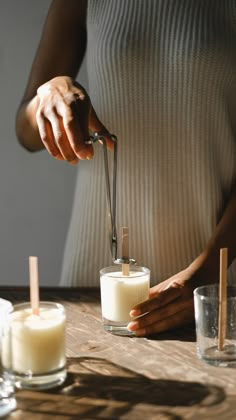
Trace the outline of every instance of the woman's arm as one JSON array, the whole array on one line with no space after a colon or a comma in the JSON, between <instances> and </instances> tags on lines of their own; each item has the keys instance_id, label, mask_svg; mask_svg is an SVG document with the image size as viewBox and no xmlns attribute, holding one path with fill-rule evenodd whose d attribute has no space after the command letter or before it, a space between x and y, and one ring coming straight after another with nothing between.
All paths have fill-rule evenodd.
<instances>
[{"instance_id":1,"label":"woman's arm","mask_svg":"<svg viewBox=\"0 0 236 420\"><path fill-rule=\"evenodd\" d=\"M210 241L203 252L184 270L159 284L151 289L150 299L134 308L131 312L132 316L145 315L133 321L129 325L129 329L136 332L137 336L149 335L185 325L192 322L194 318L193 295L193 289L204 284L217 283L219 279L219 266L220 248L228 248L228 265L230 265L236 256L236 185L235 185L221 218Z\"/></svg>"},{"instance_id":2,"label":"woman's arm","mask_svg":"<svg viewBox=\"0 0 236 420\"><path fill-rule=\"evenodd\" d=\"M16 130L19 141L25 147L30 150L38 150L44 147L39 134L36 118L36 114L39 102L37 95L37 89L44 83L57 76L62 76L66 75L72 78L75 78L83 59L86 47L86 0L71 0L65 4L64 0L54 0L51 4L44 26L40 42L32 66L27 86L22 100L17 113L16 122Z\"/></svg>"},{"instance_id":3,"label":"woman's arm","mask_svg":"<svg viewBox=\"0 0 236 420\"><path fill-rule=\"evenodd\" d=\"M106 131L92 107L90 99L85 89L74 81L85 54L86 46L86 22L87 0L71 0L67 2L63 0L53 0L49 9L36 55L34 59L27 86L16 116L16 131L19 141L27 150L34 151L45 148L55 158L60 160L64 159L73 164L77 163L79 159L91 158L93 154L93 146L84 144L89 135L89 128L93 131Z\"/></svg>"}]
</instances>

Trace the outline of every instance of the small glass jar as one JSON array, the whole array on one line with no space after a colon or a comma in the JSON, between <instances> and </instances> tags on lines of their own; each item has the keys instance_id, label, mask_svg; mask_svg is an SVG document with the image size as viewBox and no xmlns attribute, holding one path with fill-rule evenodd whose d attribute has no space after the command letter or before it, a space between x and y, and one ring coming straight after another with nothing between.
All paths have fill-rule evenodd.
<instances>
[{"instance_id":1,"label":"small glass jar","mask_svg":"<svg viewBox=\"0 0 236 420\"><path fill-rule=\"evenodd\" d=\"M130 311L138 304L148 299L149 298L150 278L150 270L147 268L134 265L130 266L130 271L128 276L122 275L122 265L116 265L104 268L100 272L100 282L101 302L103 325L105 330L117 335L134 335L134 332L129 331L127 328L128 323L135 319L129 315Z\"/></svg>"},{"instance_id":2,"label":"small glass jar","mask_svg":"<svg viewBox=\"0 0 236 420\"><path fill-rule=\"evenodd\" d=\"M14 384L13 380L9 374L2 365L2 343L6 335L8 335L9 327L9 314L12 310L12 304L8 301L0 298L0 417L6 416L9 413L16 408L16 402Z\"/></svg>"},{"instance_id":3,"label":"small glass jar","mask_svg":"<svg viewBox=\"0 0 236 420\"><path fill-rule=\"evenodd\" d=\"M53 302L40 302L39 315L32 314L32 310L29 302L15 305L13 310L10 315L10 321L9 334L3 339L2 354L2 362L5 369L11 373L15 380L15 384L17 388L38 389L45 389L60 385L66 378L65 334L66 317L64 306L61 304Z\"/></svg>"}]
</instances>

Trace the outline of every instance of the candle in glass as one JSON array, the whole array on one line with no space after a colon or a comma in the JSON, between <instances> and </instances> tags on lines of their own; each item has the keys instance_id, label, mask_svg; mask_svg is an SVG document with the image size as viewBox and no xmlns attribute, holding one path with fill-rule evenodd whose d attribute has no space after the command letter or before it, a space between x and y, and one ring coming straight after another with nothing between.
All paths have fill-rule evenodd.
<instances>
[{"instance_id":1,"label":"candle in glass","mask_svg":"<svg viewBox=\"0 0 236 420\"><path fill-rule=\"evenodd\" d=\"M52 302L40 302L39 311L39 315L33 315L30 303L26 303L15 305L13 311L10 316L10 322L9 335L4 338L2 352L2 362L4 367L15 376L16 387L24 388L43 389L61 384L65 380L66 374L65 363L66 365L65 348L65 324L66 318L63 305Z\"/></svg>"},{"instance_id":2,"label":"candle in glass","mask_svg":"<svg viewBox=\"0 0 236 420\"><path fill-rule=\"evenodd\" d=\"M117 265L102 269L100 272L100 281L101 301L102 313L104 329L115 334L124 335L131 335L135 334L127 330L128 323L133 319L129 314L133 307L142 302L148 299L149 295L150 279L150 271L148 268L136 266L132 266L127 277L122 274L121 266Z\"/></svg>"}]
</instances>

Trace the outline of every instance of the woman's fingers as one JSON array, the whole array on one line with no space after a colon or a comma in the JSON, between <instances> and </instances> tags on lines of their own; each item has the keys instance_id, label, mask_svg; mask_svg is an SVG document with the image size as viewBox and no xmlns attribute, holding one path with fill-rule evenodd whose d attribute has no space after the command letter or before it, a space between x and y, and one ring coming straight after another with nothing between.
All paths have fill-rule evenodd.
<instances>
[{"instance_id":1,"label":"woman's fingers","mask_svg":"<svg viewBox=\"0 0 236 420\"><path fill-rule=\"evenodd\" d=\"M79 118L80 122L81 132L85 135L85 139L89 137L89 131L92 133L98 133L103 135L106 141L107 147L109 149L113 149L114 144L107 129L100 120L95 111L92 105L89 97L85 89L80 85L76 82L74 82L74 86L73 93L75 98L76 98L75 102L76 106L76 112Z\"/></svg>"},{"instance_id":2,"label":"woman's fingers","mask_svg":"<svg viewBox=\"0 0 236 420\"><path fill-rule=\"evenodd\" d=\"M36 117L40 136L45 147L52 156L59 159L63 159L73 164L77 163L78 159L90 159L93 155L93 146L87 146L84 141L84 137L81 132L79 122L69 106L62 100L59 101L57 101L57 107L41 106L38 111Z\"/></svg>"},{"instance_id":3,"label":"woman's fingers","mask_svg":"<svg viewBox=\"0 0 236 420\"><path fill-rule=\"evenodd\" d=\"M110 150L112 150L114 146L114 144L110 136L110 134L108 130L106 128L101 122L98 117L95 111L91 105L91 107L89 117L89 129L93 132L101 133L105 139L106 140L107 148Z\"/></svg>"},{"instance_id":4,"label":"woman's fingers","mask_svg":"<svg viewBox=\"0 0 236 420\"><path fill-rule=\"evenodd\" d=\"M150 312L168 304L170 302L178 298L181 294L181 290L177 289L170 289L168 290L167 290L157 294L153 297L140 304L137 305L131 310L130 315L133 316L137 316Z\"/></svg>"},{"instance_id":5,"label":"woman's fingers","mask_svg":"<svg viewBox=\"0 0 236 420\"><path fill-rule=\"evenodd\" d=\"M171 302L171 304L164 306L160 308L147 313L147 314L142 316L134 321L130 323L136 326L136 327L141 328L145 327L146 325L150 325L175 315L177 313L181 310L185 308L189 308L191 306L192 302L189 300L182 300L181 298L177 298L177 299Z\"/></svg>"},{"instance_id":6,"label":"woman's fingers","mask_svg":"<svg viewBox=\"0 0 236 420\"><path fill-rule=\"evenodd\" d=\"M133 328L128 328L132 331L135 331L135 336L146 336L151 335L156 333L160 333L168 330L183 326L192 323L194 318L193 305L189 303L189 306L173 314L168 317L155 322L153 324L149 324L142 326L140 324Z\"/></svg>"},{"instance_id":7,"label":"woman's fingers","mask_svg":"<svg viewBox=\"0 0 236 420\"><path fill-rule=\"evenodd\" d=\"M65 160L69 162L70 163L74 164L78 163L78 159L79 160L77 155L71 146L66 132L62 118L58 116L58 117L52 120L51 123L54 135L54 138L57 145L59 149Z\"/></svg>"},{"instance_id":8,"label":"woman's fingers","mask_svg":"<svg viewBox=\"0 0 236 420\"><path fill-rule=\"evenodd\" d=\"M39 105L36 117L40 136L45 147L52 156L58 159L64 159L71 163L77 163L79 159L91 159L94 153L93 146L85 142L89 139L89 131L102 133L107 143L108 148L113 148L113 142L106 127L102 124L92 107L90 99L84 88L68 77L56 77L38 88L37 92L39 100Z\"/></svg>"},{"instance_id":9,"label":"woman's fingers","mask_svg":"<svg viewBox=\"0 0 236 420\"><path fill-rule=\"evenodd\" d=\"M61 153L54 140L54 136L52 130L51 125L49 122L39 110L36 115L36 117L39 133L42 141L49 154L50 154L55 158L60 160L64 159Z\"/></svg>"},{"instance_id":10,"label":"woman's fingers","mask_svg":"<svg viewBox=\"0 0 236 420\"><path fill-rule=\"evenodd\" d=\"M38 110L36 116L40 136L45 147L52 156L58 158L62 158L71 163L77 163L78 159L90 159L93 155L93 146L85 143L89 136L88 131L88 125L90 105L90 100L84 89L78 89L73 85L72 79L65 77L56 77L38 88L37 92L39 100ZM78 103L79 112L75 112L76 108ZM74 93L77 89L79 93Z\"/></svg>"},{"instance_id":11,"label":"woman's fingers","mask_svg":"<svg viewBox=\"0 0 236 420\"><path fill-rule=\"evenodd\" d=\"M135 331L136 336L142 336L164 331L190 322L193 320L193 296L192 291L189 287L181 288L171 288L164 290L148 300L136 306L130 313L131 316L139 316L135 320L130 322L127 328L131 331Z\"/></svg>"},{"instance_id":12,"label":"woman's fingers","mask_svg":"<svg viewBox=\"0 0 236 420\"><path fill-rule=\"evenodd\" d=\"M75 112L74 105L70 107L65 103L61 105L59 110L61 117L62 115L63 128L70 147L73 151L76 156L80 159L91 159L94 153L92 145L86 145L85 141L89 138L88 130L81 129L81 124L79 124L79 119L78 115L83 116ZM86 118L86 115L83 117Z\"/></svg>"},{"instance_id":13,"label":"woman's fingers","mask_svg":"<svg viewBox=\"0 0 236 420\"><path fill-rule=\"evenodd\" d=\"M78 158L71 147L67 137L61 117L53 110L47 113L47 118L40 116L37 121L41 138L46 148L50 154L54 157L58 158L59 156L63 159L75 165L78 161Z\"/></svg>"}]
</instances>

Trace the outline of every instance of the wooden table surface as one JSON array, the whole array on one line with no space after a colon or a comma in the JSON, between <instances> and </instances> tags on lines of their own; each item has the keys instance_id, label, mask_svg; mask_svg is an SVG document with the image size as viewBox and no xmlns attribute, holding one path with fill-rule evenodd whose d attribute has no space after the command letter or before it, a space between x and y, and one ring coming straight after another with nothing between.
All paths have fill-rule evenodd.
<instances>
[{"instance_id":1,"label":"wooden table surface","mask_svg":"<svg viewBox=\"0 0 236 420\"><path fill-rule=\"evenodd\" d=\"M41 288L41 299L58 301L65 305L67 316L67 348L68 376L66 382L60 387L42 392L20 390L16 391L17 409L9 415L7 419L37 420L102 419L152 419L169 420L192 419L210 419L231 420L236 419L236 371L232 368L217 368L206 364L197 358L194 328L190 327L148 338L135 338L115 336L103 330L101 319L100 296L98 290L87 289ZM24 288L12 288L0 287L0 297L8 299L14 303L29 300L28 291Z\"/></svg>"}]
</instances>

